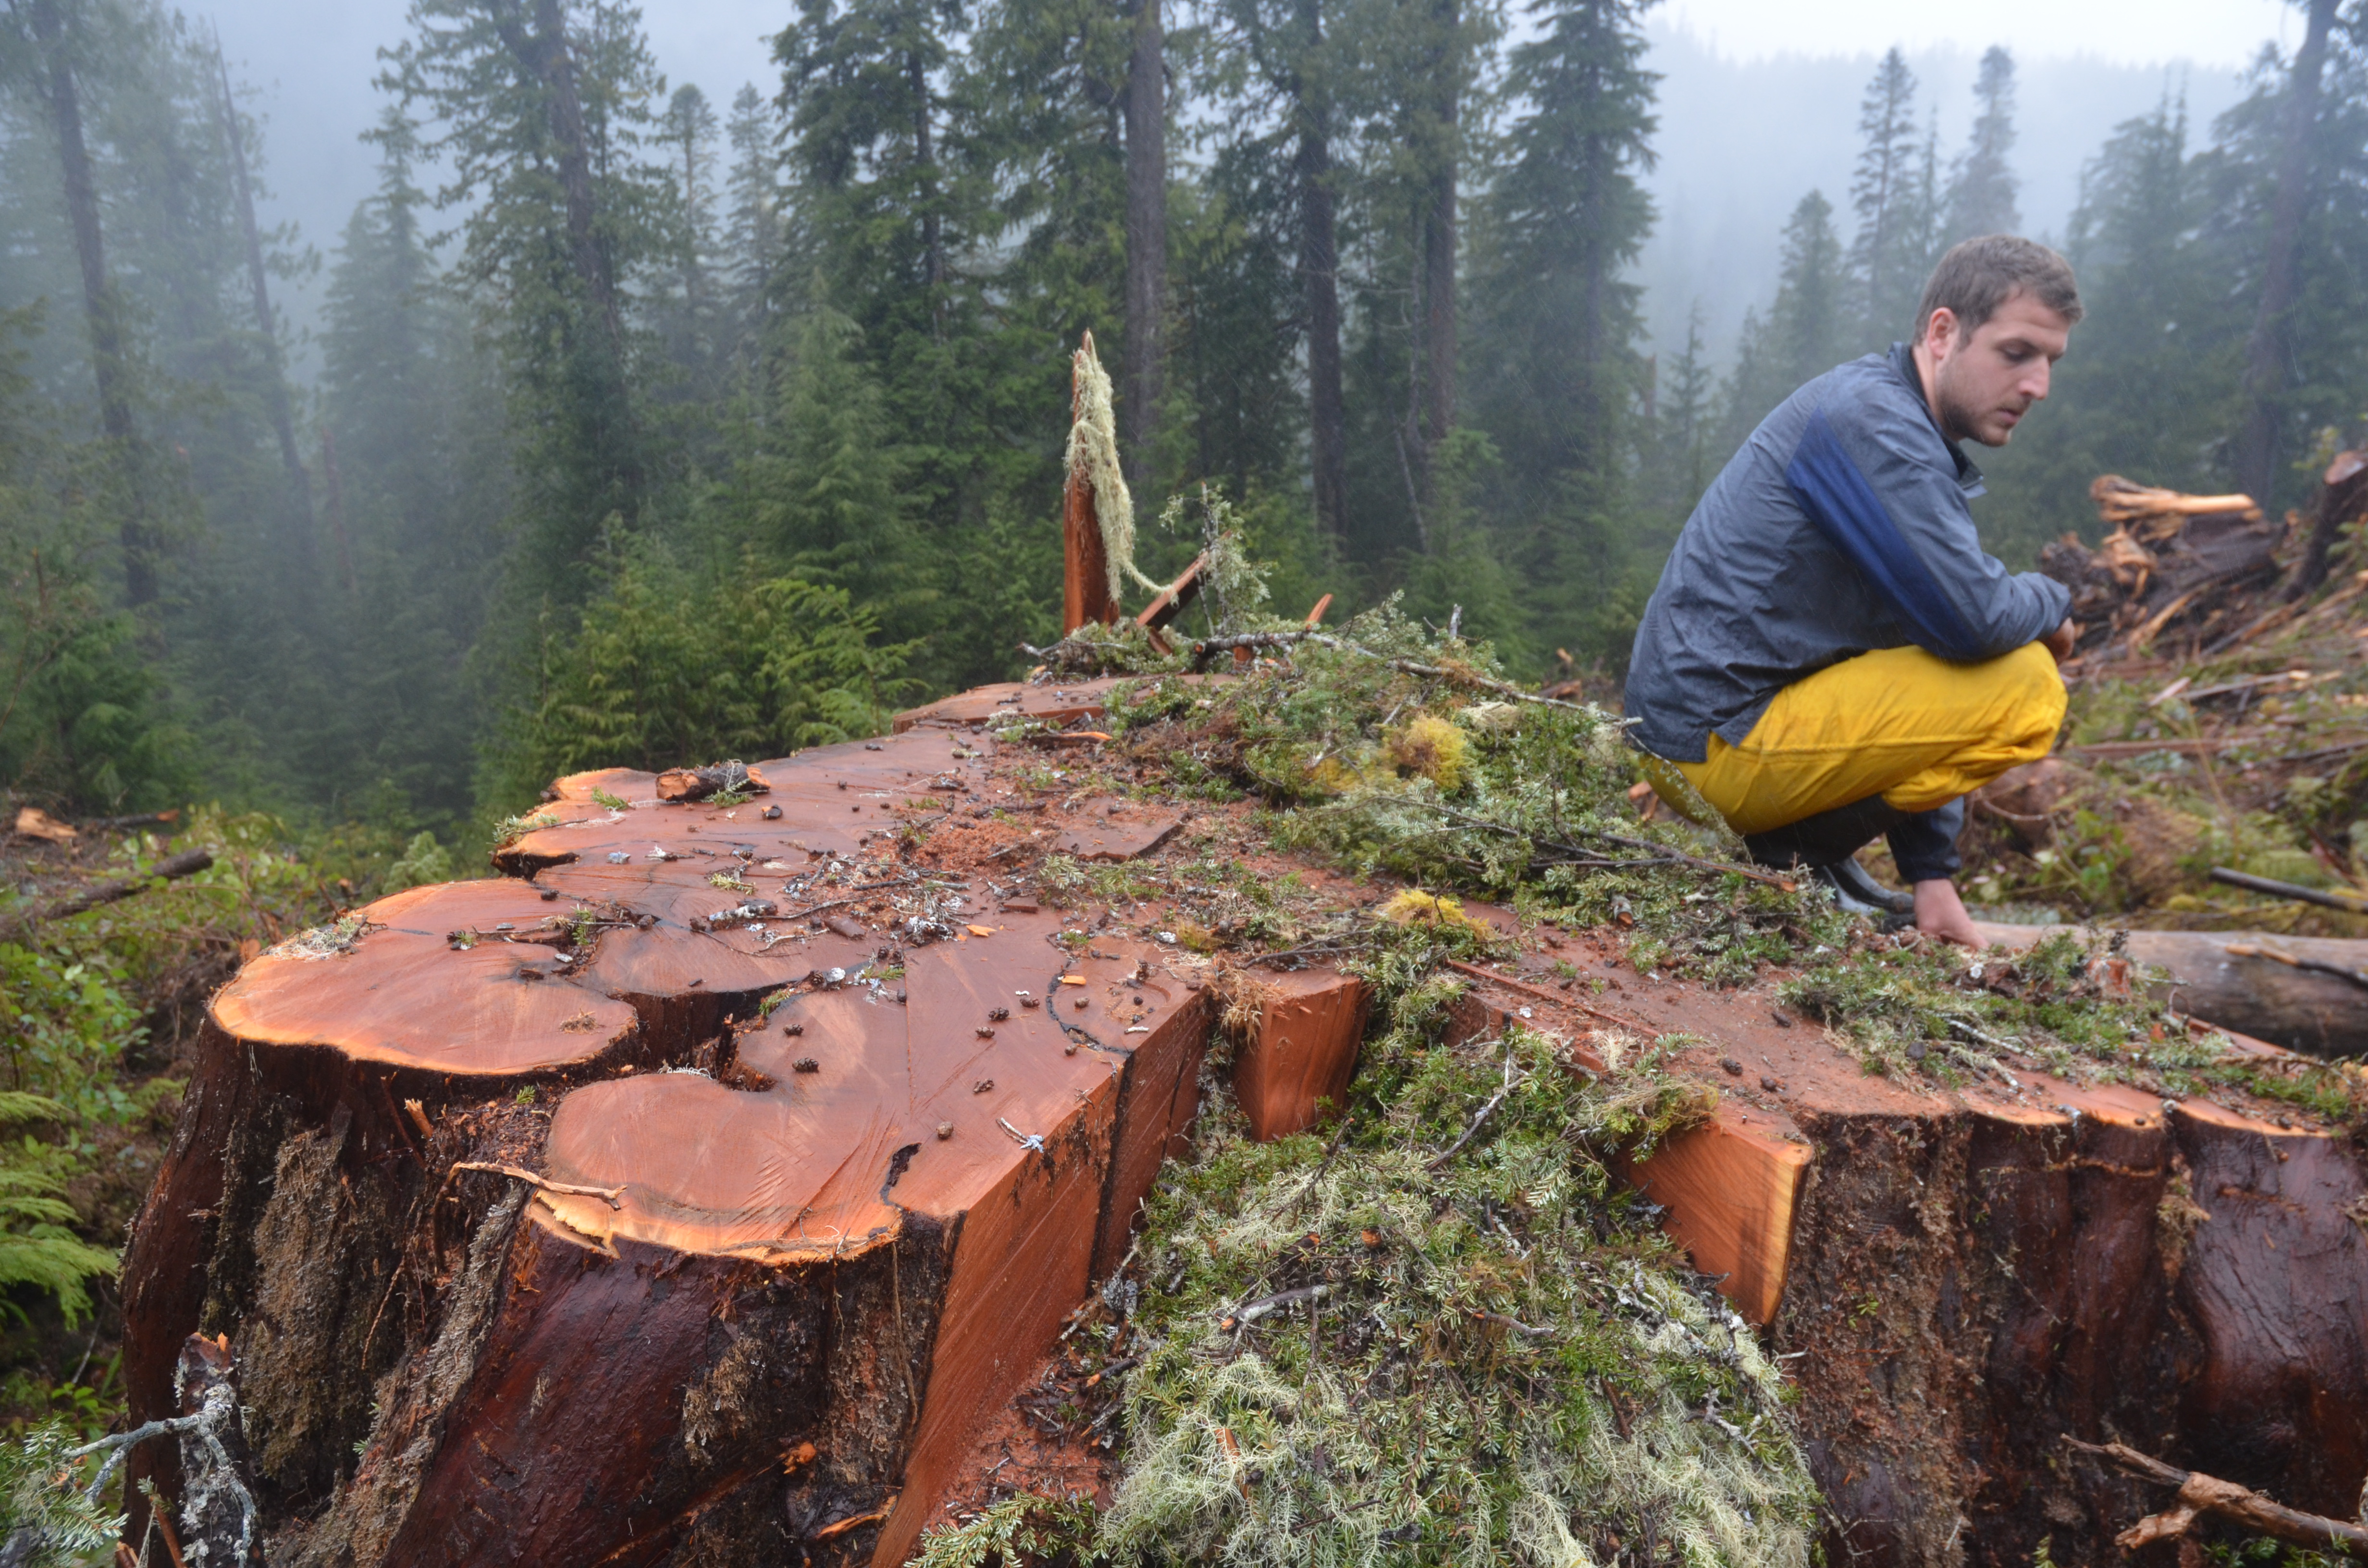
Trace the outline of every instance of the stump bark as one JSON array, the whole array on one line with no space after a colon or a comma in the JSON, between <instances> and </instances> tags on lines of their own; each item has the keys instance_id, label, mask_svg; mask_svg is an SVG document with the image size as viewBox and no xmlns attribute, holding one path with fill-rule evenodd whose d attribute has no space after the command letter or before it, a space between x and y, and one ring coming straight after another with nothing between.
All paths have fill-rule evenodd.
<instances>
[{"instance_id":1,"label":"stump bark","mask_svg":"<svg viewBox=\"0 0 2368 1568\"><path fill-rule=\"evenodd\" d=\"M191 1331L226 1335L241 1368L275 1563L902 1562L974 1421L1007 1399L1097 1274L1116 1263L1151 1176L1193 1114L1209 1020L1203 994L1147 948L1106 937L1073 953L1053 915L993 912L959 881L924 876L895 854L900 825L985 784L980 743L925 729L761 765L771 791L738 805L659 803L654 777L615 771L562 780L539 826L498 853L501 879L408 891L256 960L216 998L182 1122L126 1254L127 1379L136 1418L171 1410L175 1358ZM141 1456L169 1496L181 1485L168 1454Z\"/></svg>"}]
</instances>

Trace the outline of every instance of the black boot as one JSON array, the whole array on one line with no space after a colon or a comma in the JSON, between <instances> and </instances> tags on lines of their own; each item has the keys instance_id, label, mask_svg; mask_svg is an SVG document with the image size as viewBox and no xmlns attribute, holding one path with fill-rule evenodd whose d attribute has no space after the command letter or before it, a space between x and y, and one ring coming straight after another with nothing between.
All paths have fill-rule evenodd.
<instances>
[{"instance_id":1,"label":"black boot","mask_svg":"<svg viewBox=\"0 0 2368 1568\"><path fill-rule=\"evenodd\" d=\"M1878 794L1764 833L1746 835L1743 842L1753 861L1778 869L1826 867L1850 858L1857 850L1907 820L1912 813L1885 803Z\"/></svg>"},{"instance_id":2,"label":"black boot","mask_svg":"<svg viewBox=\"0 0 2368 1568\"><path fill-rule=\"evenodd\" d=\"M1834 892L1838 904L1846 911L1876 915L1913 916L1915 906L1914 894L1883 886L1853 858L1846 858L1814 869L1812 874Z\"/></svg>"}]
</instances>

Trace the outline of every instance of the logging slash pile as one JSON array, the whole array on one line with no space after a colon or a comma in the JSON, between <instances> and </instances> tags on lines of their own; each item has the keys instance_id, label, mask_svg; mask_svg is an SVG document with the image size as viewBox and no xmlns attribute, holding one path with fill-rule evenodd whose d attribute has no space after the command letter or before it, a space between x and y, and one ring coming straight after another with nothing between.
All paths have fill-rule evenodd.
<instances>
[{"instance_id":1,"label":"logging slash pile","mask_svg":"<svg viewBox=\"0 0 2368 1568\"><path fill-rule=\"evenodd\" d=\"M2082 652L2066 668L2072 699L2063 744L2053 756L2001 778L1974 797L1966 844L1968 902L2018 919L2106 920L2179 929L2252 928L2311 937L2368 937L2368 924L2342 906L2368 907L2368 647L2359 634L2368 564L2359 537L2368 515L2368 455L2336 454L2310 506L2273 524L2244 497L2190 497L2108 477L2094 487L2108 535L2094 552L2069 541L2048 547L2045 568L2075 588ZM2238 893L2214 868L2302 887L2304 899Z\"/></svg>"}]
</instances>

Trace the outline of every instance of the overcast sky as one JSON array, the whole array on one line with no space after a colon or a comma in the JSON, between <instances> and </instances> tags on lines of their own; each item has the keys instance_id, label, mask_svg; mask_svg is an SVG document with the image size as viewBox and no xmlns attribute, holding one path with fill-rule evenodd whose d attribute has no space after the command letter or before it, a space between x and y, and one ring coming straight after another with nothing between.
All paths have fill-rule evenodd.
<instances>
[{"instance_id":1,"label":"overcast sky","mask_svg":"<svg viewBox=\"0 0 2368 1568\"><path fill-rule=\"evenodd\" d=\"M1773 254L1774 233L1760 207L1776 203L1777 221L1810 183L1844 181L1862 68L1894 42L1916 55L1947 147L1958 137L1974 60L1992 42L2010 48L2023 70L2025 216L2031 229L2061 229L2079 167L2112 124L2149 106L2166 86L2189 91L2200 124L2235 97L2237 74L2266 40L2293 41L2299 17L2281 0L1989 0L1980 6L1893 0L1669 0L1653 15L1654 64L1664 71L1665 163L1656 185L1665 215L1689 214L1686 245L1706 245L1720 228L1746 252ZM371 150L356 141L383 102L371 86L377 49L405 35L405 0L227 0L213 11L226 51L266 117L273 217L291 221L326 257L351 210L372 184ZM764 39L789 20L789 0L662 0L643 10L652 50L670 83L697 82L721 109L744 82L776 90ZM2109 67L2092 78L2102 92L2052 104L2054 90L2087 74L2044 68L2081 58ZM299 322L311 316L318 283L290 301ZM1724 289L1704 285L1721 317L1733 312ZM1779 102L1736 101L1762 85ZM1803 172L1830 164L1837 147L1843 162L1834 174ZM1770 135L1770 126L1799 126L1798 135ZM1732 200L1712 186L1745 193Z\"/></svg>"},{"instance_id":2,"label":"overcast sky","mask_svg":"<svg viewBox=\"0 0 2368 1568\"><path fill-rule=\"evenodd\" d=\"M2182 60L2196 65L2240 67L2271 37L2290 45L2300 24L2299 14L2280 0L1986 0L1977 5L1911 4L1890 0L1668 0L1660 14L1672 25L1703 36L1718 53L1750 61L1781 54L1852 54L1898 44L1912 50L1948 45L1976 51L2001 42L2021 61L2084 55L2122 65L2147 65Z\"/></svg>"}]
</instances>

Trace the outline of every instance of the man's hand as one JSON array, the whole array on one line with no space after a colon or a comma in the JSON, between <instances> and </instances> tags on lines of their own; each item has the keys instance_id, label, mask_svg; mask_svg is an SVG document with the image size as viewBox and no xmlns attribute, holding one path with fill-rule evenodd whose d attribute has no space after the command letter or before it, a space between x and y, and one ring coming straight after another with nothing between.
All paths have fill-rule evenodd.
<instances>
[{"instance_id":1,"label":"man's hand","mask_svg":"<svg viewBox=\"0 0 2368 1568\"><path fill-rule=\"evenodd\" d=\"M1924 934L1977 949L1984 945L1952 881L1946 878L1917 881L1913 887L1916 926Z\"/></svg>"},{"instance_id":2,"label":"man's hand","mask_svg":"<svg viewBox=\"0 0 2368 1568\"><path fill-rule=\"evenodd\" d=\"M2079 629L2068 616L2055 631L2041 640L2042 645L2047 648L2059 666L2072 655Z\"/></svg>"}]
</instances>

